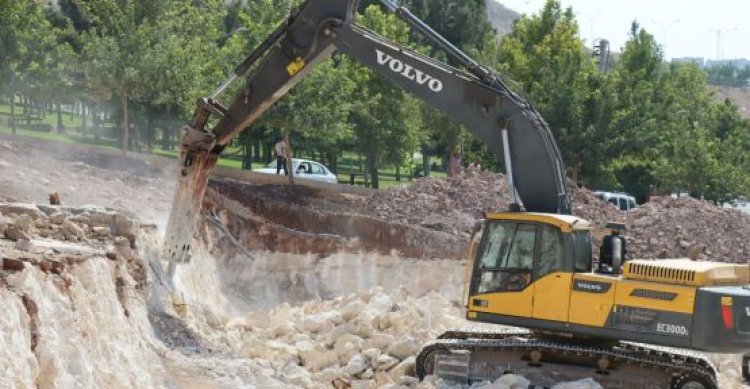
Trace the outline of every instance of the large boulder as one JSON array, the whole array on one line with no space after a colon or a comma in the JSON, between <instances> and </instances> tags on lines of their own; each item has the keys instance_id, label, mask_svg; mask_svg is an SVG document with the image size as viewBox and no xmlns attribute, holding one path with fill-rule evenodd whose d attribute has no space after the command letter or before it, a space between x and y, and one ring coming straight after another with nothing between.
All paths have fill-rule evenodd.
<instances>
[{"instance_id":1,"label":"large boulder","mask_svg":"<svg viewBox=\"0 0 750 389\"><path fill-rule=\"evenodd\" d=\"M376 358L374 366L378 371L385 371L389 370L398 364L400 362L395 358L386 354L382 354Z\"/></svg>"},{"instance_id":2,"label":"large boulder","mask_svg":"<svg viewBox=\"0 0 750 389\"><path fill-rule=\"evenodd\" d=\"M414 356L410 356L397 365L389 371L389 375L394 381L398 381L402 376L416 376L416 359Z\"/></svg>"},{"instance_id":3,"label":"large boulder","mask_svg":"<svg viewBox=\"0 0 750 389\"><path fill-rule=\"evenodd\" d=\"M582 379L575 381L565 382L556 384L550 389L603 389L603 386L602 386L592 378L588 378Z\"/></svg>"},{"instance_id":4,"label":"large boulder","mask_svg":"<svg viewBox=\"0 0 750 389\"><path fill-rule=\"evenodd\" d=\"M91 227L108 227L112 235L125 237L133 244L137 236L139 228L139 222L134 218L128 217L122 213L108 210L91 209L87 213L87 217Z\"/></svg>"},{"instance_id":5,"label":"large boulder","mask_svg":"<svg viewBox=\"0 0 750 389\"><path fill-rule=\"evenodd\" d=\"M415 355L419 352L420 348L420 344L414 339L409 337L404 339L399 340L389 346L386 352L390 355L402 360L406 359L407 357Z\"/></svg>"},{"instance_id":6,"label":"large boulder","mask_svg":"<svg viewBox=\"0 0 750 389\"><path fill-rule=\"evenodd\" d=\"M30 204L15 204L0 204L0 214L7 215L15 214L18 215L27 215L34 220L41 219L46 219L47 215L39 209L36 205Z\"/></svg>"},{"instance_id":7,"label":"large boulder","mask_svg":"<svg viewBox=\"0 0 750 389\"><path fill-rule=\"evenodd\" d=\"M352 376L362 373L368 368L368 364L365 357L361 354L354 354L348 361L345 366L344 371L348 374Z\"/></svg>"},{"instance_id":8,"label":"large boulder","mask_svg":"<svg viewBox=\"0 0 750 389\"><path fill-rule=\"evenodd\" d=\"M67 240L76 241L85 238L85 231L79 226L75 223L67 219L61 224L61 230Z\"/></svg>"}]
</instances>

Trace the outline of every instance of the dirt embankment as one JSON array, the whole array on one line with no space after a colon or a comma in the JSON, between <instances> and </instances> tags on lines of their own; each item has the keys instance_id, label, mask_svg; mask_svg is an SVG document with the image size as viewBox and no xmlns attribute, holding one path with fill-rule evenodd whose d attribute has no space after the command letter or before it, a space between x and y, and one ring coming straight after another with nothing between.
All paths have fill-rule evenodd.
<instances>
[{"instance_id":1,"label":"dirt embankment","mask_svg":"<svg viewBox=\"0 0 750 389\"><path fill-rule=\"evenodd\" d=\"M364 195L347 195L302 187L289 187L281 185L254 185L235 181L219 180L212 182L207 204L211 207L228 210L228 225L252 247L279 251L329 254L337 250L395 250L408 257L427 258L461 258L473 224L487 211L506 210L510 200L503 174L470 172L460 176L443 179L425 178L416 180L406 187L371 192ZM592 192L584 188L570 187L574 214L589 221L594 227L595 244L607 233L604 227L608 221L620 221L628 224L629 258L666 258L685 257L697 252L701 259L740 263L750 261L750 216L737 210L718 207L711 203L688 198L655 197L652 201L629 212L621 212L615 207L598 199Z\"/></svg>"}]
</instances>

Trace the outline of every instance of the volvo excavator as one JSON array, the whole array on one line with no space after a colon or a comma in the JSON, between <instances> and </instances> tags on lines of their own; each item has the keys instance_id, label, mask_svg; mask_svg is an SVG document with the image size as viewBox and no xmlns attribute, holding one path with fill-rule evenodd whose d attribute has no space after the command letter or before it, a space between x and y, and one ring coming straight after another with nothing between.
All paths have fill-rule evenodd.
<instances>
[{"instance_id":1,"label":"volvo excavator","mask_svg":"<svg viewBox=\"0 0 750 389\"><path fill-rule=\"evenodd\" d=\"M347 55L466 126L504 162L513 200L509 211L489 213L474 231L467 255L467 275L464 299L467 320L498 325L464 328L446 332L423 348L415 361L419 378L432 374L462 382L492 380L508 372L521 373L539 385L591 376L606 387L709 389L718 387L716 367L694 351L741 353L750 351L750 278L748 266L687 260L627 261L621 271L594 272L590 223L572 215L561 155L549 127L530 102L501 75L474 61L404 8L383 0L383 6L444 51L453 65L422 55L355 24L358 0L307 0L301 4L257 47L209 97L200 99L181 139L181 170L166 234L164 254L172 277L178 264L187 261L208 178L224 148L318 64L336 53ZM244 80L229 107L216 99L240 78Z\"/></svg>"}]
</instances>

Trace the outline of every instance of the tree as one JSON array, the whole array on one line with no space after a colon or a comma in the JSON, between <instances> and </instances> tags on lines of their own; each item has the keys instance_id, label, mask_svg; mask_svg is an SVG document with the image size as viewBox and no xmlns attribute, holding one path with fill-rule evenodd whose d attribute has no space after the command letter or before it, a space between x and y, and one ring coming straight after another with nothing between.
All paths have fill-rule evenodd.
<instances>
[{"instance_id":1,"label":"tree","mask_svg":"<svg viewBox=\"0 0 750 389\"><path fill-rule=\"evenodd\" d=\"M421 130L421 122L417 103L414 98L379 75L362 67L350 64L350 78L356 83L355 98L349 119L354 123L356 137L355 146L366 158L367 172L371 175L373 188L379 188L378 168L382 162L401 164L406 153L411 153L424 138L424 134ZM358 22L400 44L407 44L409 29L404 23L399 23L394 15L385 15L378 7L370 6L361 16Z\"/></svg>"},{"instance_id":2,"label":"tree","mask_svg":"<svg viewBox=\"0 0 750 389\"><path fill-rule=\"evenodd\" d=\"M57 49L51 27L44 15L43 9L39 3L15 0L9 0L2 3L3 12L0 16L0 87L9 92L11 105L11 122L12 132L16 133L15 101L17 94L22 93L28 96L39 98L44 95L44 88L59 75L57 71L61 65L64 49Z\"/></svg>"},{"instance_id":3,"label":"tree","mask_svg":"<svg viewBox=\"0 0 750 389\"><path fill-rule=\"evenodd\" d=\"M85 3L85 11L93 22L93 28L85 34L83 49L87 81L93 96L102 97L111 94L118 96L122 121L122 149L124 153L131 147L129 105L130 101L144 99L164 107L173 107L174 114L183 114L192 110L195 99L216 84L221 78L221 66L217 64L221 58L215 42L219 41L220 4L219 0L208 0L200 2L155 2L144 0L109 0Z\"/></svg>"},{"instance_id":4,"label":"tree","mask_svg":"<svg viewBox=\"0 0 750 389\"><path fill-rule=\"evenodd\" d=\"M483 63L493 65L497 48L496 34L489 21L484 0L459 1L455 0L408 0L405 5L418 17L455 46ZM429 138L422 142L423 170L427 177L430 173L430 154L442 155L444 167L451 152L459 149L461 144L460 140L466 138L468 133L464 127L441 112L422 102L420 109ZM411 40L419 45L419 51L446 62L454 66L461 66L430 41L416 31L411 34Z\"/></svg>"},{"instance_id":5,"label":"tree","mask_svg":"<svg viewBox=\"0 0 750 389\"><path fill-rule=\"evenodd\" d=\"M604 130L597 121L598 102L602 95L595 92L602 83L592 60L585 50L578 34L578 26L571 8L563 9L559 1L549 0L539 14L523 16L515 22L511 33L503 39L499 55L501 60L500 71L519 83L550 126L563 155L563 159L569 164L572 178L576 181L592 182L599 172L602 155L595 145L603 139Z\"/></svg>"}]
</instances>

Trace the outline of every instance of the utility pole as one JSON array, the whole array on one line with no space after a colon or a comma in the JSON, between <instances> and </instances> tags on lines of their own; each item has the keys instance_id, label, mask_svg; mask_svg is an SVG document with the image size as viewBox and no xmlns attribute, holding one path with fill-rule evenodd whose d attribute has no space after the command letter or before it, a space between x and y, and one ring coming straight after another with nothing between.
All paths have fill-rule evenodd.
<instances>
[{"instance_id":1,"label":"utility pole","mask_svg":"<svg viewBox=\"0 0 750 389\"><path fill-rule=\"evenodd\" d=\"M600 38L597 44L594 45L592 51L592 55L598 59L599 71L602 73L607 73L609 66L610 51L609 42L607 39Z\"/></svg>"},{"instance_id":2,"label":"utility pole","mask_svg":"<svg viewBox=\"0 0 750 389\"><path fill-rule=\"evenodd\" d=\"M666 60L666 51L668 43L668 32L671 27L675 24L679 24L681 19L676 19L669 21L665 23L660 22L654 19L651 19L651 22L656 24L660 26L662 31L662 38L663 40L662 45L662 49Z\"/></svg>"},{"instance_id":3,"label":"utility pole","mask_svg":"<svg viewBox=\"0 0 750 389\"><path fill-rule=\"evenodd\" d=\"M720 60L724 59L724 55L723 44L722 40L723 38L722 32L731 32L739 30L736 26L729 29L713 28L709 30L716 32L716 60Z\"/></svg>"},{"instance_id":4,"label":"utility pole","mask_svg":"<svg viewBox=\"0 0 750 389\"><path fill-rule=\"evenodd\" d=\"M710 30L715 31L716 35L716 57L717 61L722 59L721 46L721 30L720 28L714 29L713 28Z\"/></svg>"}]
</instances>

